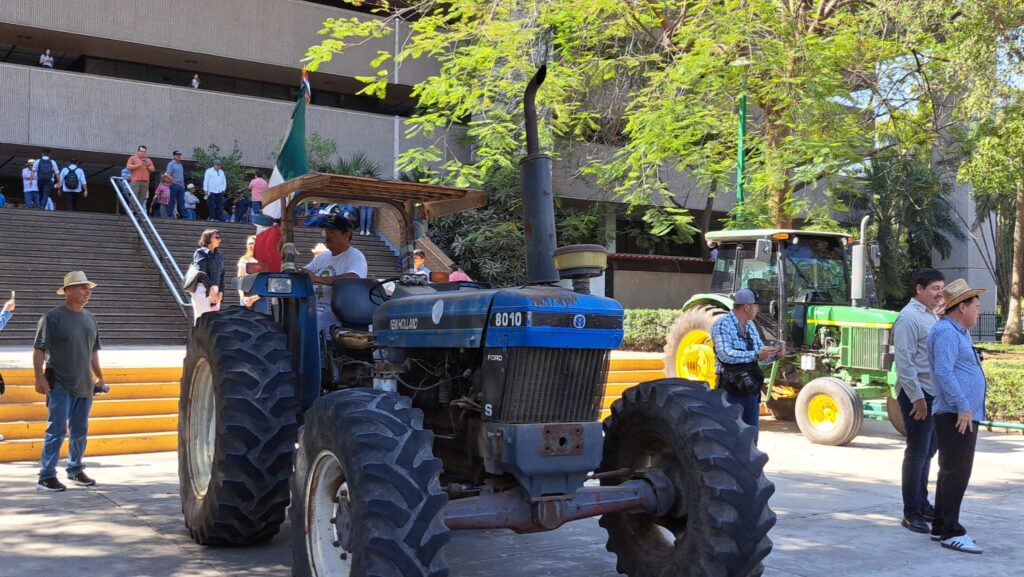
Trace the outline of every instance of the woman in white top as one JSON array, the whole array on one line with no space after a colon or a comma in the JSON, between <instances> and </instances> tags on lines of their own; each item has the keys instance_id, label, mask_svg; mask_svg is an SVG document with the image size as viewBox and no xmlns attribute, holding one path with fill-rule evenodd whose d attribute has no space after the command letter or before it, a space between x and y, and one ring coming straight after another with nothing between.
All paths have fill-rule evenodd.
<instances>
[{"instance_id":1,"label":"woman in white top","mask_svg":"<svg viewBox=\"0 0 1024 577\"><path fill-rule=\"evenodd\" d=\"M246 269L246 264L258 262L254 257L254 252L256 236L251 234L246 240L246 251L244 255L240 257L237 263L237 277L242 278L247 274ZM239 289L238 292L241 305L251 309L253 304L261 298L257 295L251 295L247 296L243 290Z\"/></svg>"}]
</instances>

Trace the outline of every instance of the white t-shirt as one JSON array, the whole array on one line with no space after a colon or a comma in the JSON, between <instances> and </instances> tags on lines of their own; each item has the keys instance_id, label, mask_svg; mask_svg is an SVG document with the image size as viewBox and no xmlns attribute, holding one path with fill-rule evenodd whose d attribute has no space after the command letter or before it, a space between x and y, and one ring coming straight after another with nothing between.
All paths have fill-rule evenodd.
<instances>
[{"instance_id":1,"label":"white t-shirt","mask_svg":"<svg viewBox=\"0 0 1024 577\"><path fill-rule=\"evenodd\" d=\"M308 264L304 268L313 271L317 277L331 277L350 273L354 273L361 278L367 278L367 262L364 255L353 246L344 252L334 255L328 251L319 254ZM314 287L317 300L317 310L318 326L320 330L329 330L331 326L339 324L331 309L331 304L333 289L330 285L315 284Z\"/></svg>"}]
</instances>

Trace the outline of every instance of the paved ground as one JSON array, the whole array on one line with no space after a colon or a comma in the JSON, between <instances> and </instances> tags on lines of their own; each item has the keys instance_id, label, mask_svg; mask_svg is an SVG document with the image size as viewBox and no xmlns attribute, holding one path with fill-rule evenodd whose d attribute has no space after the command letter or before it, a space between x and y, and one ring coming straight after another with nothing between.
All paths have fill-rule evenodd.
<instances>
[{"instance_id":1,"label":"paved ground","mask_svg":"<svg viewBox=\"0 0 1024 577\"><path fill-rule=\"evenodd\" d=\"M867 422L864 434L848 447L826 447L808 444L790 425L766 419L760 446L770 454L769 475L778 488L772 504L780 519L772 534L775 545L765 575L773 577L806 576L954 575L961 577L1021 574L1021 544L1024 540L1024 442L1023 436L982 433L972 482L962 521L987 551L981 557L949 551L900 527L899 468L902 442L885 422ZM91 489L73 487L58 495L34 491L36 463L0 464L0 544L0 577L59 575L119 577L222 576L289 576L288 526L266 546L238 549L203 548L194 544L183 530L177 493L176 456L172 453L88 459L89 471L101 484ZM616 575L613 558L604 549L605 536L594 520L568 525L553 533L520 536L506 531L458 533L447 550L453 577L508 576L610 577Z\"/></svg>"}]
</instances>

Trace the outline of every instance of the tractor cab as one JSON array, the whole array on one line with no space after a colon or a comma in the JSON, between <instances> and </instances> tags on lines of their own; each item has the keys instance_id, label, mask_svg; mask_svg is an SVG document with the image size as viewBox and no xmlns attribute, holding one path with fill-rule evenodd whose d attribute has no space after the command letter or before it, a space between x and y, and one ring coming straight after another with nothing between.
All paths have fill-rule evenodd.
<instances>
[{"instance_id":1,"label":"tractor cab","mask_svg":"<svg viewBox=\"0 0 1024 577\"><path fill-rule=\"evenodd\" d=\"M851 302L850 268L846 250L852 238L844 233L818 232L770 229L766 230L712 232L707 234L707 241L713 244L717 256L711 283L711 293L726 297L743 288L753 289L769 302L769 306L763 308L756 322L767 340L784 340L792 351L806 343L807 332L806 319L810 304L849 306Z\"/></svg>"}]
</instances>

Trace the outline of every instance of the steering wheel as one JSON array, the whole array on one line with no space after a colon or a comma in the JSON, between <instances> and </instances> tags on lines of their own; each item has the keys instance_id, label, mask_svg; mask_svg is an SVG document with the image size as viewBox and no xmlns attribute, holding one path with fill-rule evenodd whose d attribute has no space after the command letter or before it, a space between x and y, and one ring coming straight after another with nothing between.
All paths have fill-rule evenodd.
<instances>
[{"instance_id":1,"label":"steering wheel","mask_svg":"<svg viewBox=\"0 0 1024 577\"><path fill-rule=\"evenodd\" d=\"M390 297L384 285L390 282L397 282L402 277L390 277L384 279L378 280L374 286L369 290L369 301L375 306L379 306L388 301Z\"/></svg>"}]
</instances>

